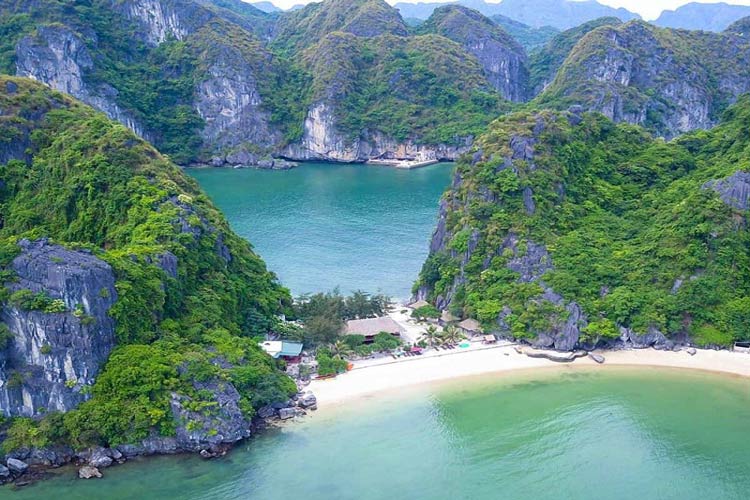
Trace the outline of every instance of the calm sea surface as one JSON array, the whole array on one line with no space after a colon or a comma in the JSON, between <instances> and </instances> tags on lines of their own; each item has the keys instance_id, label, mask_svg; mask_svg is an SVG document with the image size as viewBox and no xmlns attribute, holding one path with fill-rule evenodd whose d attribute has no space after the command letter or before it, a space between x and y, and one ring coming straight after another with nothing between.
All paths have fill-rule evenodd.
<instances>
[{"instance_id":1,"label":"calm sea surface","mask_svg":"<svg viewBox=\"0 0 750 500\"><path fill-rule=\"evenodd\" d=\"M247 169L196 169L188 170L224 213L235 231L250 240L269 267L294 294L331 290L338 285L344 293L359 289L375 293L379 290L399 299L406 299L428 252L430 237L437 219L439 199L449 184L453 164L439 164L411 171L364 165L305 163L298 168L288 171L271 171Z\"/></svg>"},{"instance_id":2,"label":"calm sea surface","mask_svg":"<svg viewBox=\"0 0 750 500\"><path fill-rule=\"evenodd\" d=\"M257 437L220 460L206 461L194 456L157 458L105 469L105 480L76 480L74 469L59 470L57 478L16 491L0 489L0 497L18 499L153 499L299 499L310 500L355 499L640 499L747 499L750 488L750 380L696 372L605 367L595 370L564 369L455 381L447 385L410 390L398 395L378 396L336 409L323 409L299 423Z\"/></svg>"}]
</instances>

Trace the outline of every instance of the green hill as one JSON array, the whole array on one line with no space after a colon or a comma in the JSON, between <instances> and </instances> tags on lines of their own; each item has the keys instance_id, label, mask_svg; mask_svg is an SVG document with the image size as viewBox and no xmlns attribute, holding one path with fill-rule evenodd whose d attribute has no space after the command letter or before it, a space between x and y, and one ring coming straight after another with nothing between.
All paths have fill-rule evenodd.
<instances>
[{"instance_id":1,"label":"green hill","mask_svg":"<svg viewBox=\"0 0 750 500\"><path fill-rule=\"evenodd\" d=\"M0 222L3 340L1 377L4 401L10 401L4 415L44 417L41 421L17 420L8 432L5 448L70 444L78 447L133 442L155 435L175 436L182 449L240 439L257 407L284 399L297 388L261 350L253 337L267 332L291 303L290 296L248 244L230 230L224 218L192 180L132 132L79 102L26 79L0 77ZM228 397L220 407L215 398Z\"/></svg>"},{"instance_id":2,"label":"green hill","mask_svg":"<svg viewBox=\"0 0 750 500\"><path fill-rule=\"evenodd\" d=\"M415 286L416 295L458 315L478 318L489 331L564 350L619 340L637 346L655 345L667 349L671 342L691 339L699 345L729 345L733 340L747 339L750 328L750 234L747 227L750 192L750 139L746 133L750 124L750 99L745 97L727 111L721 124L711 131L696 132L667 143L632 125L616 125L601 115L575 112L535 111L513 114L495 121L475 145L476 151L460 160L452 188L445 195L430 255Z\"/></svg>"}]
</instances>

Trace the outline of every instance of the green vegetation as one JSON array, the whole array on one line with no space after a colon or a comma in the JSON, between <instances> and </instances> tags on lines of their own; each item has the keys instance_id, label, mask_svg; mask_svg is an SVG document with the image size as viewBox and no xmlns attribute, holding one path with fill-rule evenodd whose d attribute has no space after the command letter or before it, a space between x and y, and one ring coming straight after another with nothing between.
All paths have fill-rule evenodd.
<instances>
[{"instance_id":1,"label":"green vegetation","mask_svg":"<svg viewBox=\"0 0 750 500\"><path fill-rule=\"evenodd\" d=\"M260 42L254 28L264 15L252 7L226 0L217 5L206 2L200 2L213 16L202 27L182 40L169 38L154 46L141 37L132 35L140 32L136 25L123 16L106 0L85 0L73 2L62 0L41 0L32 7L15 2L0 7L0 73L15 74L15 45L24 36L37 34L40 29L68 30L83 41L95 64L82 75L87 85L95 89L105 83L117 90L116 101L121 108L128 111L158 149L180 165L206 159L201 134L205 124L194 106L197 84L210 78L211 65L227 57L248 64L256 76L264 105L271 116L270 122L282 131L287 142L299 138L306 108L305 90L308 86L307 77L292 62L274 59ZM230 8L238 13L228 12L219 7Z\"/></svg>"},{"instance_id":2,"label":"green vegetation","mask_svg":"<svg viewBox=\"0 0 750 500\"><path fill-rule=\"evenodd\" d=\"M63 416L50 414L37 424L18 419L10 429L6 450L22 443L65 442L80 446L97 444L112 445L144 438L153 430L167 436L175 431L169 407L169 394L174 391L200 399L191 382L213 378L232 382L240 393L248 416L260 406L287 397L296 387L257 346L257 337L272 329L281 313L291 314L291 298L247 242L230 231L225 220L193 181L151 147L123 127L73 100L28 80L0 76L0 90L10 82L17 86L15 93L0 93L0 128L27 142L34 159L29 165L14 160L0 167L3 188L0 192L0 264L7 265L17 251L16 239L45 237L72 248L86 248L112 265L115 272L118 300L109 312L116 321L117 346L93 387L80 388L91 392L92 399ZM45 294L19 290L7 299L21 308L63 313L65 307ZM156 264L167 251L177 257L177 276L170 276Z\"/></svg>"},{"instance_id":3,"label":"green vegetation","mask_svg":"<svg viewBox=\"0 0 750 500\"><path fill-rule=\"evenodd\" d=\"M428 287L431 301L457 285L452 296L451 311L481 320L488 329L503 329L499 319L516 338L531 338L566 319L568 312L543 298L540 282L524 282L509 266L512 260L517 267L533 244L540 265L554 265L542 277L542 282L570 301L580 304L589 320L581 341L616 339L620 324L642 333L653 327L671 336L689 335L700 345L723 345L749 337L750 273L750 233L747 228L749 214L724 204L713 190L702 187L710 180L726 178L739 170L749 170L750 144L746 131L750 125L750 99L743 98L725 114L723 124L713 130L692 133L668 143L651 137L639 127L614 124L600 115L586 114L580 117L549 111L517 113L494 122L475 147L483 152L479 162L464 157L457 168L463 182L448 194L447 229L453 243L428 258L416 286ZM509 169L505 160L512 157L511 141L534 138L533 159L514 159ZM480 239L473 253L462 243L464 234L477 230ZM534 213L529 214L524 202L526 188L535 203ZM546 247L550 257L539 254L538 245ZM455 281L461 272L466 282Z\"/></svg>"},{"instance_id":4,"label":"green vegetation","mask_svg":"<svg viewBox=\"0 0 750 500\"><path fill-rule=\"evenodd\" d=\"M615 17L604 17L587 22L577 27L562 32L553 37L542 47L531 53L530 62L530 88L540 92L544 85L552 81L558 70L577 43L588 33L602 26L617 26L623 23Z\"/></svg>"},{"instance_id":5,"label":"green vegetation","mask_svg":"<svg viewBox=\"0 0 750 500\"><path fill-rule=\"evenodd\" d=\"M9 298L9 303L18 308L31 311L41 311L47 313L59 313L66 312L67 309L64 302L59 299L52 299L44 292L35 293L27 289L21 289L11 294Z\"/></svg>"},{"instance_id":6,"label":"green vegetation","mask_svg":"<svg viewBox=\"0 0 750 500\"><path fill-rule=\"evenodd\" d=\"M384 315L390 304L390 299L382 294L372 295L362 291L356 291L351 295L347 297L340 294L339 289L332 292L305 295L296 299L294 305L294 316L303 323L303 327L299 329L287 326L277 327L277 333L281 334L283 338L300 341L311 347L335 343L340 337L343 330L345 321L352 319L367 318Z\"/></svg>"},{"instance_id":7,"label":"green vegetation","mask_svg":"<svg viewBox=\"0 0 750 500\"><path fill-rule=\"evenodd\" d=\"M478 135L493 118L509 110L509 104L489 85L476 59L468 56L461 46L439 35L425 35L413 37L400 37L385 35L374 38L361 38L342 33L333 33L305 53L305 59L309 71L314 75L313 100L325 97L334 101L339 130L357 137L362 130L374 130L400 141L410 139L429 144L456 144L469 135Z\"/></svg>"},{"instance_id":8,"label":"green vegetation","mask_svg":"<svg viewBox=\"0 0 750 500\"><path fill-rule=\"evenodd\" d=\"M415 309L411 312L411 317L416 319L419 321L424 321L428 319L438 319L441 315L440 311L432 305L426 305Z\"/></svg>"},{"instance_id":9,"label":"green vegetation","mask_svg":"<svg viewBox=\"0 0 750 500\"><path fill-rule=\"evenodd\" d=\"M345 372L349 363L340 356L331 354L331 352L325 349L319 349L316 356L316 360L318 364L318 375L323 377Z\"/></svg>"},{"instance_id":10,"label":"green vegetation","mask_svg":"<svg viewBox=\"0 0 750 500\"><path fill-rule=\"evenodd\" d=\"M542 47L549 43L561 31L551 26L544 26L535 28L514 20L502 15L494 15L490 19L500 26L529 52Z\"/></svg>"},{"instance_id":11,"label":"green vegetation","mask_svg":"<svg viewBox=\"0 0 750 500\"><path fill-rule=\"evenodd\" d=\"M278 21L273 46L284 53L293 54L313 46L330 34L335 32L352 34L363 37L371 37L387 34L406 36L407 29L398 12L382 0L328 0L324 3L320 2L309 4L303 8L284 14Z\"/></svg>"},{"instance_id":12,"label":"green vegetation","mask_svg":"<svg viewBox=\"0 0 750 500\"><path fill-rule=\"evenodd\" d=\"M657 136L673 137L684 131L679 124L681 113L694 112L695 104L686 103L688 91L705 104L709 120L718 122L722 114L737 95L727 83L750 78L748 67L745 63L750 48L742 37L729 33L716 33L659 28L641 21L622 24L604 18L563 33L558 40L533 58L532 80L537 87L547 81L552 83L531 103L530 108L566 109L576 104L588 109L608 110L620 121L638 122ZM686 90L674 91L675 82L679 82ZM584 32L597 24L601 24L598 28ZM632 69L628 60L636 64Z\"/></svg>"}]
</instances>

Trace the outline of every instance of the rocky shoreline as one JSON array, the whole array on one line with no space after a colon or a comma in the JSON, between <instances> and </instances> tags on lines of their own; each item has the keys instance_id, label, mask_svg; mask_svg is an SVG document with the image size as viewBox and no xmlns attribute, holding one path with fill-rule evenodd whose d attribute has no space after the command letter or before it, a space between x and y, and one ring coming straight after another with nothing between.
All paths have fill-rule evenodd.
<instances>
[{"instance_id":1,"label":"rocky shoreline","mask_svg":"<svg viewBox=\"0 0 750 500\"><path fill-rule=\"evenodd\" d=\"M211 442L185 444L178 436L150 436L139 443L118 445L111 447L93 447L77 451L67 446L55 446L44 448L22 448L8 453L0 465L0 485L12 483L15 487L22 487L50 477L50 470L66 466L78 467L77 476L81 479L103 478L105 469L138 458L161 455L196 454L205 459L212 459L224 456L236 445L261 433L266 429L276 426L293 418L305 416L308 412L317 410L317 399L311 391L300 391L287 401L276 403L260 408L247 429L237 429L236 435L243 436L231 442L223 441L221 436Z\"/></svg>"},{"instance_id":2,"label":"rocky shoreline","mask_svg":"<svg viewBox=\"0 0 750 500\"><path fill-rule=\"evenodd\" d=\"M206 163L198 163L187 165L187 168L227 168L242 169L246 168L264 170L289 170L297 167L300 163L281 158L269 158L271 157L258 158L253 155L236 155L238 156L217 157Z\"/></svg>"}]
</instances>

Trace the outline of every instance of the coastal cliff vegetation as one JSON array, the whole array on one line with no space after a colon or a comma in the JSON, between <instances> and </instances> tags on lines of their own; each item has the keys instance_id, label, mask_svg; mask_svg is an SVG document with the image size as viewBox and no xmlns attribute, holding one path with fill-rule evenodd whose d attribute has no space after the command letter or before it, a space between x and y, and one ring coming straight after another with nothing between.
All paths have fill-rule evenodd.
<instances>
[{"instance_id":1,"label":"coastal cliff vegetation","mask_svg":"<svg viewBox=\"0 0 750 500\"><path fill-rule=\"evenodd\" d=\"M415 289L454 313L480 319L488 330L534 342L542 334L562 335L568 324L575 335L574 343L593 344L620 339L623 328L641 333L659 332L674 340L691 340L702 346L727 346L736 340L747 340L750 323L750 234L747 227L749 150L750 100L746 96L725 113L722 124L712 130L690 133L671 142L655 139L638 127L615 124L600 115L538 111L515 114L495 121L478 141L474 155L467 155L458 164L453 187L446 194L433 247Z\"/></svg>"},{"instance_id":2,"label":"coastal cliff vegetation","mask_svg":"<svg viewBox=\"0 0 750 500\"><path fill-rule=\"evenodd\" d=\"M53 274L36 276L43 292L20 291L16 270L37 264L37 260L22 261L22 241L32 241L72 258L82 253L111 267L114 274L116 299L107 313L114 321L114 342L111 353L92 386L66 376L54 390L82 393L85 401L76 408L30 408L36 420L16 419L8 430L3 449L71 443L77 447L136 442L153 434L173 436L177 427L187 424L173 418L174 397L189 397L193 408L210 414L216 406L213 393L198 388L197 382L221 381L238 389L243 415L249 419L260 406L284 399L297 390L294 384L258 346L256 339L277 324L277 315L290 311L291 297L248 244L229 229L225 220L192 180L133 133L86 106L30 80L0 77L0 130L11 142L0 143L2 154L0 204L4 319L38 311L36 336L53 338L53 331L71 328L70 323L83 323L81 334L91 338L92 349L101 350L106 317L88 317L89 303L70 307L68 296L44 297L45 280L67 280L66 258L56 258L48 264L58 270ZM61 375L22 346L7 344L3 355L6 390L31 391L35 370L47 370L54 381ZM85 284L87 302L110 296L113 292L95 282ZM53 343L41 348L41 359L67 350L69 346ZM75 360L91 353L74 349L66 354ZM20 156L13 149L21 143Z\"/></svg>"}]
</instances>

